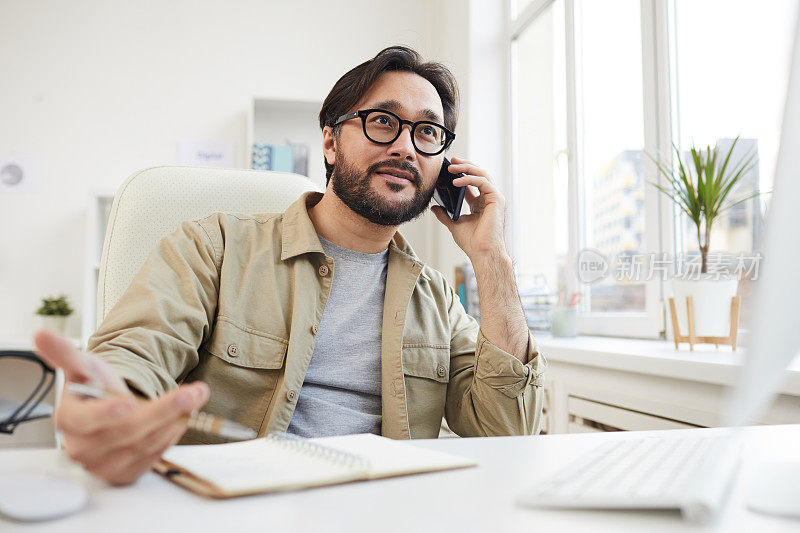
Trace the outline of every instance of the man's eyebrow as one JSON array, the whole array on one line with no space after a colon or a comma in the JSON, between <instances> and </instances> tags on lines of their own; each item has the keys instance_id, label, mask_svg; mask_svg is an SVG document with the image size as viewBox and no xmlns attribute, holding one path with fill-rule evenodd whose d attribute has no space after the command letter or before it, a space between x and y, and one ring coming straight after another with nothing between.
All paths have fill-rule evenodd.
<instances>
[{"instance_id":1,"label":"man's eyebrow","mask_svg":"<svg viewBox=\"0 0 800 533\"><path fill-rule=\"evenodd\" d=\"M402 104L395 100L386 100L388 101L383 101L373 104L373 108L383 109L397 113L402 110ZM425 108L420 111L419 115L425 119L440 123L442 122L441 117L434 111L428 108Z\"/></svg>"}]
</instances>

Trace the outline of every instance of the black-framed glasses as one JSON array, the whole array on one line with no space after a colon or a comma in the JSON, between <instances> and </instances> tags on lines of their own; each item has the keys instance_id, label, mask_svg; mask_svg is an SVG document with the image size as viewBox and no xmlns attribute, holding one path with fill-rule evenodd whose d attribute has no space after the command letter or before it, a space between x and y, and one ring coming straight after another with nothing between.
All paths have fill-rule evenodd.
<instances>
[{"instance_id":1,"label":"black-framed glasses","mask_svg":"<svg viewBox=\"0 0 800 533\"><path fill-rule=\"evenodd\" d=\"M400 135L403 125L408 124L411 128L411 137L415 150L424 155L436 155L447 149L455 138L455 134L443 126L434 122L425 120L414 122L402 119L392 112L381 109L368 109L357 111L340 116L332 126L336 126L347 120L360 117L362 121L363 132L368 139L375 143L384 145L393 143Z\"/></svg>"}]
</instances>

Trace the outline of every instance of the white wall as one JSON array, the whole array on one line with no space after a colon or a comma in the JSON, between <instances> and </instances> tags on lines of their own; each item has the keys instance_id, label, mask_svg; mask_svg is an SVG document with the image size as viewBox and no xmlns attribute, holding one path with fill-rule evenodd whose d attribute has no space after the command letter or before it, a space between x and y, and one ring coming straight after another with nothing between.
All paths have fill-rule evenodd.
<instances>
[{"instance_id":1,"label":"white wall","mask_svg":"<svg viewBox=\"0 0 800 533\"><path fill-rule=\"evenodd\" d=\"M385 2L371 0L325 1L90 1L0 0L0 152L31 153L40 160L41 187L36 193L0 193L0 338L29 338L39 325L33 314L42 296L64 292L78 308L69 325L69 335L79 336L81 309L95 302L81 302L84 267L84 238L88 192L96 188L114 189L133 171L147 166L176 163L177 140L185 138L235 141L239 155L238 164L244 166L246 111L252 95L322 100L341 74L393 43L413 46L426 57L451 65L462 87L462 117L453 155L465 154L469 146L464 112L470 110L468 74L469 2L456 0ZM405 231L423 258L452 277L452 246L430 213Z\"/></svg>"}]
</instances>

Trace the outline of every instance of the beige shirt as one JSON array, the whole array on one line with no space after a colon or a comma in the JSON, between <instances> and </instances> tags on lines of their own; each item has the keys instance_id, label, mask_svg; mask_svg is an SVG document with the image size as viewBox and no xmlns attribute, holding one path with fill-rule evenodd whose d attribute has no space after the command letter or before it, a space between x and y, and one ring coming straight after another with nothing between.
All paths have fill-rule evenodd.
<instances>
[{"instance_id":1,"label":"beige shirt","mask_svg":"<svg viewBox=\"0 0 800 533\"><path fill-rule=\"evenodd\" d=\"M128 288L87 344L90 351L102 356L134 388L152 398L180 384L203 379L211 388L211 397L204 410L249 426L260 434L287 430L314 348L316 333L331 289L333 260L325 254L307 212L322 196L315 192L304 194L282 214L254 215L215 213L203 219L182 223L178 230L160 241ZM423 264L398 232L390 242L382 326L381 375L382 434L397 439L438 437L443 415L451 429L461 436L515 435L539 433L546 362L530 335L526 364L488 342L441 273ZM181 442L218 442L215 438L190 430Z\"/></svg>"}]
</instances>

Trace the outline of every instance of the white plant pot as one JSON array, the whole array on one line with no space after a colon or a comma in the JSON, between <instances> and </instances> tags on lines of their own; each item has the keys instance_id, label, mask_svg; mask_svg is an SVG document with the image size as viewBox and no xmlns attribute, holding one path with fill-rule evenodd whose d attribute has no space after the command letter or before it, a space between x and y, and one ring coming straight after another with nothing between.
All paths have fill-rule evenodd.
<instances>
[{"instance_id":1,"label":"white plant pot","mask_svg":"<svg viewBox=\"0 0 800 533\"><path fill-rule=\"evenodd\" d=\"M671 283L681 337L689 335L686 301L687 296L692 296L694 332L695 337L728 337L730 333L730 323L732 298L737 295L738 279L732 278L715 279L714 278L686 279L672 278Z\"/></svg>"},{"instance_id":2,"label":"white plant pot","mask_svg":"<svg viewBox=\"0 0 800 533\"><path fill-rule=\"evenodd\" d=\"M45 315L40 315L42 327L44 329L55 332L65 337L66 332L67 316Z\"/></svg>"}]
</instances>

